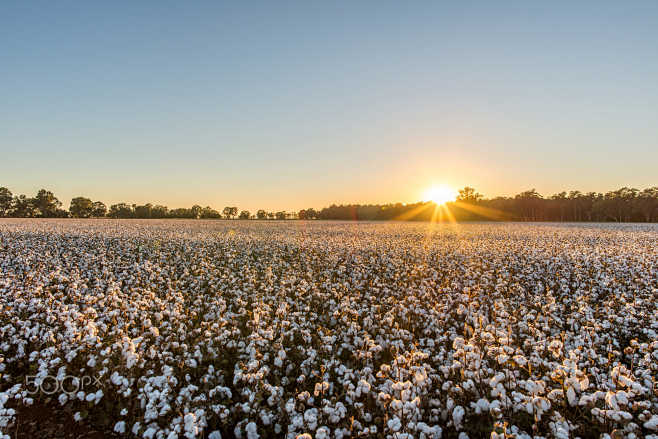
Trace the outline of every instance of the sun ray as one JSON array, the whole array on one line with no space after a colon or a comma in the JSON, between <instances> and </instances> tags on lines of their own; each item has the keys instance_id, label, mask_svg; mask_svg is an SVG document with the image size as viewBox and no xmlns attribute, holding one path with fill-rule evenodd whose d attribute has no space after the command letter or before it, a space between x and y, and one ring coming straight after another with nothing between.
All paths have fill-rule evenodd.
<instances>
[{"instance_id":1,"label":"sun ray","mask_svg":"<svg viewBox=\"0 0 658 439\"><path fill-rule=\"evenodd\" d=\"M394 220L400 221L404 221L413 219L433 206L434 204L430 202L426 203L423 203L416 207L410 210L395 217Z\"/></svg>"},{"instance_id":2,"label":"sun ray","mask_svg":"<svg viewBox=\"0 0 658 439\"><path fill-rule=\"evenodd\" d=\"M459 201L455 201L453 204L457 207L466 210L475 214L491 220L498 221L502 220L509 219L509 215L499 210L476 205Z\"/></svg>"}]
</instances>

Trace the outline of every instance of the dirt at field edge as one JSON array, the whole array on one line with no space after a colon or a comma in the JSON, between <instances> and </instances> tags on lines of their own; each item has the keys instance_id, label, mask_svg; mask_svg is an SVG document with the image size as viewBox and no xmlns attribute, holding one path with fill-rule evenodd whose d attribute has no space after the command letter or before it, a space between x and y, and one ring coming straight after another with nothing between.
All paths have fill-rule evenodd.
<instances>
[{"instance_id":1,"label":"dirt at field edge","mask_svg":"<svg viewBox=\"0 0 658 439\"><path fill-rule=\"evenodd\" d=\"M10 430L5 432L13 439L96 439L117 438L120 436L108 431L100 431L84 421L76 422L73 418L72 414L62 409L51 404L36 403L29 407L16 407L17 412L14 423Z\"/></svg>"}]
</instances>

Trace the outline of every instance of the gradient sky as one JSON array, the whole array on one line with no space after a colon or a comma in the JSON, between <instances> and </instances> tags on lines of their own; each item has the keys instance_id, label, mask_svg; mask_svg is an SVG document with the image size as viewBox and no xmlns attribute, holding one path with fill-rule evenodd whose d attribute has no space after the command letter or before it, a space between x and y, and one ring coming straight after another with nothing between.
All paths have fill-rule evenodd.
<instances>
[{"instance_id":1,"label":"gradient sky","mask_svg":"<svg viewBox=\"0 0 658 439\"><path fill-rule=\"evenodd\" d=\"M572 189L606 191L626 185L641 188L658 185L658 1L639 2L381 2L132 2L6 1L0 5L0 185L30 195L43 186L55 192L67 209L72 196L82 195L107 202L155 202L177 207L195 204L293 210L339 202L416 202L430 185L473 186L487 196L511 195L533 187L545 195Z\"/></svg>"}]
</instances>

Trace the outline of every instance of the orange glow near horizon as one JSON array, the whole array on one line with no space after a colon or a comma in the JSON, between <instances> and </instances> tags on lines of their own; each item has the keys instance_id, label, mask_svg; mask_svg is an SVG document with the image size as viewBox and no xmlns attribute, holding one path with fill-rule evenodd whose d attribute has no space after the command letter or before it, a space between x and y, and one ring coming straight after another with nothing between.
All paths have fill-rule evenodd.
<instances>
[{"instance_id":1,"label":"orange glow near horizon","mask_svg":"<svg viewBox=\"0 0 658 439\"><path fill-rule=\"evenodd\" d=\"M431 201L439 205L443 205L448 202L455 201L457 195L457 191L450 187L446 185L435 185L426 190L423 196L423 201Z\"/></svg>"}]
</instances>

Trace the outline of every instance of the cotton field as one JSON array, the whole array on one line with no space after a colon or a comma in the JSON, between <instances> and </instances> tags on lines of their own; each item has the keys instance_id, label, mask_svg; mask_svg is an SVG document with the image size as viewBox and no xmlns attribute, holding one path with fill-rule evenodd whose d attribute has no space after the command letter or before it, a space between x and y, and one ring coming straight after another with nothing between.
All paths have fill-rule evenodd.
<instances>
[{"instance_id":1,"label":"cotton field","mask_svg":"<svg viewBox=\"0 0 658 439\"><path fill-rule=\"evenodd\" d=\"M290 438L523 438L658 437L658 225L626 225L350 223L247 221L1 220L0 231L0 437L12 437L18 415L36 404L50 405L69 414L72 422L87 422L115 434L149 439Z\"/></svg>"}]
</instances>

